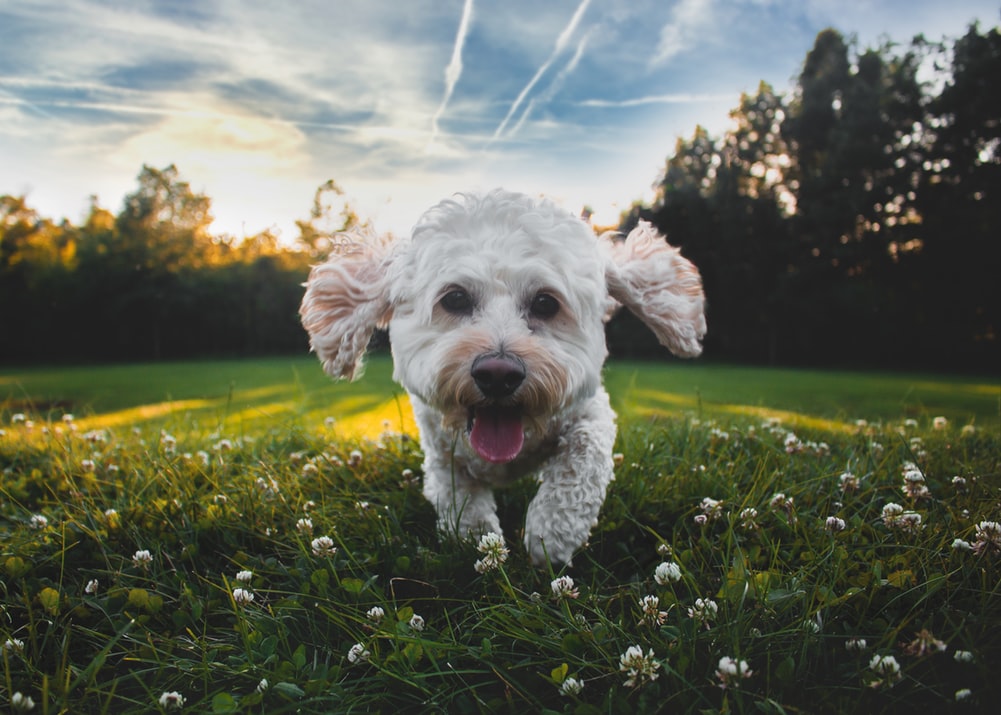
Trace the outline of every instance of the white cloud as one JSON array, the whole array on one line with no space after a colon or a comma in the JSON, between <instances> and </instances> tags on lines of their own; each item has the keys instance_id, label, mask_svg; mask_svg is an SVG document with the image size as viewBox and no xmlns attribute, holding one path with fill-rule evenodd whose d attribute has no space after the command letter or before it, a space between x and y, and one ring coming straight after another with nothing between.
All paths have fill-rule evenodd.
<instances>
[{"instance_id":1,"label":"white cloud","mask_svg":"<svg viewBox=\"0 0 1001 715\"><path fill-rule=\"evenodd\" d=\"M661 28L659 43L651 60L653 65L665 64L677 56L696 46L712 22L714 9L712 0L680 0L672 9L668 23Z\"/></svg>"}]
</instances>

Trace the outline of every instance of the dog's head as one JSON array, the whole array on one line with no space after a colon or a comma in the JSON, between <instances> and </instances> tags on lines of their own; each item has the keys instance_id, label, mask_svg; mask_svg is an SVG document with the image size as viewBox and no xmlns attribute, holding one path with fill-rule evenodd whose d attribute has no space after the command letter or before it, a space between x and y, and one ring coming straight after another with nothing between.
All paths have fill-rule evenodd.
<instances>
[{"instance_id":1,"label":"dog's head","mask_svg":"<svg viewBox=\"0 0 1001 715\"><path fill-rule=\"evenodd\" d=\"M424 215L408 240L388 248L369 242L348 245L311 272L301 310L304 325L327 372L337 377L354 378L374 326L389 323L395 377L408 391L441 413L444 427L468 431L470 443L480 456L492 462L509 462L519 454L527 431L541 430L550 419L596 391L606 353L603 323L619 303L636 313L675 354L697 356L705 329L701 283L697 270L647 224L642 224L623 241L597 237L584 222L549 202L498 189L485 195L465 195L441 202Z\"/></svg>"}]
</instances>

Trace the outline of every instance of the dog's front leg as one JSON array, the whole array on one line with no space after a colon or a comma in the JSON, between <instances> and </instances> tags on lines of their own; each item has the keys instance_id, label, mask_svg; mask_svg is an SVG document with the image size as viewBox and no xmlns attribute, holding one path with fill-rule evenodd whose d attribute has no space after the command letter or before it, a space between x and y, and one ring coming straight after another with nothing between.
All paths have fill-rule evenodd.
<instances>
[{"instance_id":1,"label":"dog's front leg","mask_svg":"<svg viewBox=\"0 0 1001 715\"><path fill-rule=\"evenodd\" d=\"M614 477L612 454L616 431L614 414L609 405L607 394L602 389L594 398L582 417L569 424L560 437L558 453L548 461L540 474L540 487L528 508L525 531L525 545L532 563L537 566L545 565L547 557L554 564L569 564L575 551L587 542L591 529L595 526L609 484Z\"/></svg>"},{"instance_id":2,"label":"dog's front leg","mask_svg":"<svg viewBox=\"0 0 1001 715\"><path fill-rule=\"evenodd\" d=\"M491 489L474 481L460 468L431 464L429 459L425 466L424 495L436 508L438 529L445 535L461 538L492 532L502 533L496 511L496 503Z\"/></svg>"}]
</instances>

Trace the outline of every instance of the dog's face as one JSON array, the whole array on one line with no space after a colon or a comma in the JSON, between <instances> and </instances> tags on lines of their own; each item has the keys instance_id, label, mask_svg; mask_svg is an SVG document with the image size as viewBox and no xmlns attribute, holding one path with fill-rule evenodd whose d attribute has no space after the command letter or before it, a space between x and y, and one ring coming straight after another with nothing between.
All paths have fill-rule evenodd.
<instances>
[{"instance_id":1,"label":"dog's face","mask_svg":"<svg viewBox=\"0 0 1001 715\"><path fill-rule=\"evenodd\" d=\"M642 223L622 241L596 237L585 223L549 202L498 189L482 196L468 195L442 202L423 216L409 240L390 245L371 239L350 242L311 272L301 309L304 326L327 372L336 377L356 378L368 340L377 325L389 325L397 382L441 414L444 428L468 431L469 443L483 459L498 463L510 461L520 453L527 434L539 434L550 419L596 391L606 353L602 321L621 303L649 325L662 344L681 357L698 355L705 330L704 301L698 270L648 224Z\"/></svg>"},{"instance_id":2,"label":"dog's face","mask_svg":"<svg viewBox=\"0 0 1001 715\"><path fill-rule=\"evenodd\" d=\"M468 430L470 444L484 460L507 463L520 453L526 431L539 433L552 416L597 390L606 353L602 320L610 303L605 285L605 259L597 238L584 223L549 204L541 204L521 195L490 195L474 202L443 202L418 225L410 243L400 249L391 265L390 298L394 312L389 327L397 382L442 414L443 427Z\"/></svg>"}]
</instances>

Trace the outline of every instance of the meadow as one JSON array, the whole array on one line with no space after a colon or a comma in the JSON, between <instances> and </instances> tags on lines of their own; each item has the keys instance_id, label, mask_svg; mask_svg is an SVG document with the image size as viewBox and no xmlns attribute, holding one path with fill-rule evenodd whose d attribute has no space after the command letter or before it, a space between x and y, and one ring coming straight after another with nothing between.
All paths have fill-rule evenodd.
<instances>
[{"instance_id":1,"label":"meadow","mask_svg":"<svg viewBox=\"0 0 1001 715\"><path fill-rule=\"evenodd\" d=\"M529 567L518 533L533 486L529 479L498 495L505 540L457 541L436 534L433 510L421 494L421 457L405 397L391 384L389 359L376 356L358 384L331 383L311 358L0 370L0 709L49 713L538 712L588 713L699 712L811 713L993 710L1001 692L994 670L1001 665L1001 389L997 379L747 368L704 364L612 362L605 377L620 417L615 479L589 546L562 572Z\"/></svg>"}]
</instances>

